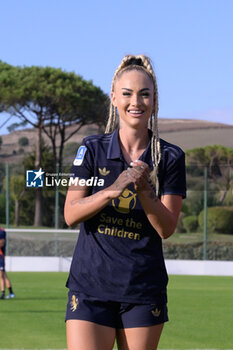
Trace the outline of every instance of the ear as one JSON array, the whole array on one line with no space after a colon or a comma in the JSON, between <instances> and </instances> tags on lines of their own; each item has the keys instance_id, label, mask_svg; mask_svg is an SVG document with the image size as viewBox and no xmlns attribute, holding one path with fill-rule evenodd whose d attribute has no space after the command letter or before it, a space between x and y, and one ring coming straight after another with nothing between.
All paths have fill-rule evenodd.
<instances>
[{"instance_id":1,"label":"ear","mask_svg":"<svg viewBox=\"0 0 233 350\"><path fill-rule=\"evenodd\" d=\"M112 91L111 94L111 101L113 106L116 107L117 107L116 100L116 96L114 91Z\"/></svg>"}]
</instances>

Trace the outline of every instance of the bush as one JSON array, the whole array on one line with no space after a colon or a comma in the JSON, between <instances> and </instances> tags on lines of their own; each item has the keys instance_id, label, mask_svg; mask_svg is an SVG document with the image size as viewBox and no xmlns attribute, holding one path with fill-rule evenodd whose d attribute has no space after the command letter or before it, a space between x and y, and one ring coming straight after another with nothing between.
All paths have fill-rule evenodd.
<instances>
[{"instance_id":1,"label":"bush","mask_svg":"<svg viewBox=\"0 0 233 350\"><path fill-rule=\"evenodd\" d=\"M207 227L208 231L218 233L233 234L233 208L231 207L210 207L209 209L208 207L207 218ZM204 211L201 211L198 218L199 225L201 229L203 229L204 219Z\"/></svg>"},{"instance_id":2,"label":"bush","mask_svg":"<svg viewBox=\"0 0 233 350\"><path fill-rule=\"evenodd\" d=\"M232 194L233 188L230 188L227 192L226 196L224 200L224 205L227 206L233 206L233 196Z\"/></svg>"},{"instance_id":3,"label":"bush","mask_svg":"<svg viewBox=\"0 0 233 350\"><path fill-rule=\"evenodd\" d=\"M185 231L183 224L183 220L185 216L185 213L181 211L179 216L176 228L176 231L175 232L182 233L186 232Z\"/></svg>"},{"instance_id":4,"label":"bush","mask_svg":"<svg viewBox=\"0 0 233 350\"><path fill-rule=\"evenodd\" d=\"M187 197L183 202L183 210L187 216L193 216L198 215L203 208L203 192L201 191L187 191Z\"/></svg>"},{"instance_id":5,"label":"bush","mask_svg":"<svg viewBox=\"0 0 233 350\"><path fill-rule=\"evenodd\" d=\"M18 140L18 144L21 146L27 146L29 143L29 141L27 137L22 137Z\"/></svg>"},{"instance_id":6,"label":"bush","mask_svg":"<svg viewBox=\"0 0 233 350\"><path fill-rule=\"evenodd\" d=\"M24 153L24 149L23 148L19 148L18 152L19 154L23 154Z\"/></svg>"},{"instance_id":7,"label":"bush","mask_svg":"<svg viewBox=\"0 0 233 350\"><path fill-rule=\"evenodd\" d=\"M196 231L198 227L198 220L197 216L188 216L183 218L183 225L185 230L190 233L191 232L196 232Z\"/></svg>"}]
</instances>

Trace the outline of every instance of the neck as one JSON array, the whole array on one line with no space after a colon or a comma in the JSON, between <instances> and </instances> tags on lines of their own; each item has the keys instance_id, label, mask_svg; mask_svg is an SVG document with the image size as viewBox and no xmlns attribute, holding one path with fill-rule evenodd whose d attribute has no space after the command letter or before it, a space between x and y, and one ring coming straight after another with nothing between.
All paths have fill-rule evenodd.
<instances>
[{"instance_id":1,"label":"neck","mask_svg":"<svg viewBox=\"0 0 233 350\"><path fill-rule=\"evenodd\" d=\"M147 146L149 142L148 128L142 129L137 129L127 128L123 127L125 128L119 129L119 139L122 151L127 161L132 161L138 159L142 153L143 153Z\"/></svg>"}]
</instances>

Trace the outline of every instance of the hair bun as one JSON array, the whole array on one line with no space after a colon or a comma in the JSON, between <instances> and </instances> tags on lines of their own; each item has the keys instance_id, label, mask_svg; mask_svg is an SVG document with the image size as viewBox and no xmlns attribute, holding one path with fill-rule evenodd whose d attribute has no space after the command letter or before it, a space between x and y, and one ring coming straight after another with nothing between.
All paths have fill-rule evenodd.
<instances>
[{"instance_id":1,"label":"hair bun","mask_svg":"<svg viewBox=\"0 0 233 350\"><path fill-rule=\"evenodd\" d=\"M141 58L139 58L133 57L129 59L125 66L135 65L142 66L143 66L143 63Z\"/></svg>"}]
</instances>

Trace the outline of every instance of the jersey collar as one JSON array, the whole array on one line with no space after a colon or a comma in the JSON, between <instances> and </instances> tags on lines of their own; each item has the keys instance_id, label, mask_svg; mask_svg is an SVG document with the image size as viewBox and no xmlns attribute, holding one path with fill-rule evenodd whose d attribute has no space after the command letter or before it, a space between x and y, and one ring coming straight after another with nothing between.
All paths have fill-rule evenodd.
<instances>
[{"instance_id":1,"label":"jersey collar","mask_svg":"<svg viewBox=\"0 0 233 350\"><path fill-rule=\"evenodd\" d=\"M118 135L119 137L119 128L112 133L112 135L108 148L107 155L107 159L122 159L122 153L120 147L119 140Z\"/></svg>"},{"instance_id":2,"label":"jersey collar","mask_svg":"<svg viewBox=\"0 0 233 350\"><path fill-rule=\"evenodd\" d=\"M120 146L119 141L119 128L112 133L112 134L108 148L107 155L107 159L123 159L123 157ZM141 154L140 160L144 161L145 162L151 167L152 167L151 153L150 151L151 143L150 141L146 149L142 155ZM149 129L149 134L151 139L152 133Z\"/></svg>"}]
</instances>

